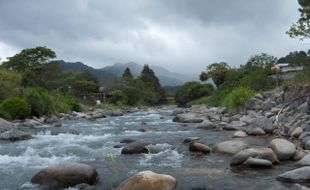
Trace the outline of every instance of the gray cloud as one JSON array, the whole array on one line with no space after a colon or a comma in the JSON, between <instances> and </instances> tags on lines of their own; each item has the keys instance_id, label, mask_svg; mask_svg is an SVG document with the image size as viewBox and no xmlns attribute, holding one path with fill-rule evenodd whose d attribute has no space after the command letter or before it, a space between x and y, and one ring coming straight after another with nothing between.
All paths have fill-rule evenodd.
<instances>
[{"instance_id":1,"label":"gray cloud","mask_svg":"<svg viewBox=\"0 0 310 190\"><path fill-rule=\"evenodd\" d=\"M163 66L174 71L196 74L203 70L207 64L219 61L225 61L234 66L244 63L251 55L262 52L266 52L281 57L290 51L310 48L309 46L297 40L290 39L285 33L289 26L299 17L297 0L229 0L197 0L193 1L187 0L133 0L129 1L117 0L110 1L100 0L55 0L51 1L33 0L0 0L0 57L10 56L24 48L44 45L56 51L58 58L70 61L81 61L94 67L98 68L118 62L126 62L133 61L143 64L147 63Z\"/></svg>"}]
</instances>

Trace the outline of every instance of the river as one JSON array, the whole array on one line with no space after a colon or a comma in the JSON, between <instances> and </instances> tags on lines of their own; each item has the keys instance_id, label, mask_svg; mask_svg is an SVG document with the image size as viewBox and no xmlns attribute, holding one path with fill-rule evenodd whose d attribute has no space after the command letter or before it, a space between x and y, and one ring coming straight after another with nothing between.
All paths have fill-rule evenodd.
<instances>
[{"instance_id":1,"label":"river","mask_svg":"<svg viewBox=\"0 0 310 190\"><path fill-rule=\"evenodd\" d=\"M41 169L50 165L70 161L85 163L94 166L99 173L100 179L96 187L103 190L110 190L118 186L121 181L139 171L146 170L172 175L178 180L177 190L200 189L219 189L223 190L244 189L293 189L290 185L281 183L275 180L277 175L294 168L293 163L289 162L283 162L268 170L246 169L238 169L230 168L230 162L231 156L219 154L203 154L188 152L188 145L182 143L185 138L191 136L201 137L201 142L211 146L216 143L231 139L233 132L229 131L204 130L196 129L196 124L186 124L174 123L172 113L174 108L169 107L158 109L150 109L117 117L110 117L91 121L86 119L76 120L64 120L60 128L44 125L32 131L34 138L29 140L14 142L8 142L0 141L0 189L38 189L30 183L32 176ZM121 155L121 148L114 148L124 138L149 141L153 143L149 147L151 154ZM266 147L270 141L271 137L247 137L242 139L251 147ZM142 120L146 123L147 127L153 131L140 132Z\"/></svg>"}]
</instances>

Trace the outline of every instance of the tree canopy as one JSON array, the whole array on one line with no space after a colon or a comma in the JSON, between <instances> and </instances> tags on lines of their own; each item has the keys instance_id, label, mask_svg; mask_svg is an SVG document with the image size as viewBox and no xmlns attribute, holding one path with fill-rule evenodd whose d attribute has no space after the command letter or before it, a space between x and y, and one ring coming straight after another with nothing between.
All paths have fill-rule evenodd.
<instances>
[{"instance_id":1,"label":"tree canopy","mask_svg":"<svg viewBox=\"0 0 310 190\"><path fill-rule=\"evenodd\" d=\"M205 81L209 79L210 78L212 78L214 82L217 86L221 85L225 80L225 79L227 72L230 68L230 67L227 63L223 62L218 62L220 63L214 63L207 66L207 72L202 72L200 75L200 79L201 81Z\"/></svg>"}]
</instances>

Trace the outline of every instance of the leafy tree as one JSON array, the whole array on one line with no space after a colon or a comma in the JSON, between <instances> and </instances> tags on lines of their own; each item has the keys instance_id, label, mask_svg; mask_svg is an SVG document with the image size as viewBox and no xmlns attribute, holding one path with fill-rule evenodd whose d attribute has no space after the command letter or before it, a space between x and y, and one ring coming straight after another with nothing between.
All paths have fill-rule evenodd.
<instances>
[{"instance_id":1,"label":"leafy tree","mask_svg":"<svg viewBox=\"0 0 310 190\"><path fill-rule=\"evenodd\" d=\"M134 78L129 68L127 67L124 72L121 78L122 83L123 82L127 81L132 82Z\"/></svg>"},{"instance_id":2,"label":"leafy tree","mask_svg":"<svg viewBox=\"0 0 310 190\"><path fill-rule=\"evenodd\" d=\"M3 117L9 119L23 119L29 116L31 112L31 106L24 100L18 97L9 97L2 102L0 106L0 117Z\"/></svg>"},{"instance_id":3,"label":"leafy tree","mask_svg":"<svg viewBox=\"0 0 310 190\"><path fill-rule=\"evenodd\" d=\"M41 67L42 64L45 64L51 62L56 56L55 52L50 49L46 47L39 46L34 48L24 49L19 53L13 56L8 58L8 61L4 62L3 61L3 66L8 69L10 70L14 70L18 71L23 72L29 69L34 69L38 67Z\"/></svg>"},{"instance_id":4,"label":"leafy tree","mask_svg":"<svg viewBox=\"0 0 310 190\"><path fill-rule=\"evenodd\" d=\"M264 69L260 68L253 71L243 77L240 82L240 85L255 91L269 90L270 89L273 87L275 87L274 82L268 75L268 71Z\"/></svg>"},{"instance_id":5,"label":"leafy tree","mask_svg":"<svg viewBox=\"0 0 310 190\"><path fill-rule=\"evenodd\" d=\"M175 95L175 99L176 103L180 106L184 106L189 102L198 99L202 97L211 95L211 94L213 90L213 86L209 84L202 84L198 82L192 81L194 82L188 82L178 89Z\"/></svg>"},{"instance_id":6,"label":"leafy tree","mask_svg":"<svg viewBox=\"0 0 310 190\"><path fill-rule=\"evenodd\" d=\"M17 73L12 71L9 71L2 69L0 71L0 100L3 99L7 98L11 96L18 96L21 92L22 89L21 84L21 75Z\"/></svg>"},{"instance_id":7,"label":"leafy tree","mask_svg":"<svg viewBox=\"0 0 310 190\"><path fill-rule=\"evenodd\" d=\"M278 63L289 63L291 65L309 65L310 63L310 58L305 51L295 51L290 53L284 57L283 57L278 60Z\"/></svg>"},{"instance_id":8,"label":"leafy tree","mask_svg":"<svg viewBox=\"0 0 310 190\"><path fill-rule=\"evenodd\" d=\"M287 32L288 35L293 38L297 38L297 36L300 40L309 39L310 37L310 0L298 0L298 2L301 7L298 9L300 13L300 17L297 22L293 24Z\"/></svg>"},{"instance_id":9,"label":"leafy tree","mask_svg":"<svg viewBox=\"0 0 310 190\"><path fill-rule=\"evenodd\" d=\"M245 65L246 66L242 66L245 72L249 72L256 69L261 68L266 68L270 67L277 62L277 58L271 55L269 55L265 53L261 53L250 57L250 58Z\"/></svg>"},{"instance_id":10,"label":"leafy tree","mask_svg":"<svg viewBox=\"0 0 310 190\"><path fill-rule=\"evenodd\" d=\"M208 66L207 67L207 72L202 72L200 75L200 79L201 81L205 81L209 79L210 78L212 78L214 82L217 86L222 85L220 84L224 83L226 76L227 73L230 68L228 64L224 62L219 62L221 63L214 63Z\"/></svg>"}]
</instances>

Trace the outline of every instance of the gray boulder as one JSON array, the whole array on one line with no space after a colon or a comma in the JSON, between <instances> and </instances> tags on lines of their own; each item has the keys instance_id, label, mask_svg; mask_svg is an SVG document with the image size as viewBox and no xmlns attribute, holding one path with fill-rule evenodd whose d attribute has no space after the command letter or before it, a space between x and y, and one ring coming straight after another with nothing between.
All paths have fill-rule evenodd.
<instances>
[{"instance_id":1,"label":"gray boulder","mask_svg":"<svg viewBox=\"0 0 310 190\"><path fill-rule=\"evenodd\" d=\"M71 187L83 183L91 185L96 184L98 175L96 170L91 166L85 164L75 163L66 163L62 164L52 165L48 167L43 169L33 176L31 180L32 183L37 184L43 185L49 189L59 189Z\"/></svg>"},{"instance_id":2,"label":"gray boulder","mask_svg":"<svg viewBox=\"0 0 310 190\"><path fill-rule=\"evenodd\" d=\"M208 120L204 120L203 122L197 125L197 128L200 129L208 130L211 129L215 129L217 125L212 122Z\"/></svg>"},{"instance_id":3,"label":"gray boulder","mask_svg":"<svg viewBox=\"0 0 310 190\"><path fill-rule=\"evenodd\" d=\"M262 136L266 134L266 133L262 128L258 127L254 127L254 128L248 130L248 134L254 136Z\"/></svg>"},{"instance_id":4,"label":"gray boulder","mask_svg":"<svg viewBox=\"0 0 310 190\"><path fill-rule=\"evenodd\" d=\"M233 134L233 138L242 138L247 136L247 134L243 131L237 131Z\"/></svg>"},{"instance_id":5,"label":"gray boulder","mask_svg":"<svg viewBox=\"0 0 310 190\"><path fill-rule=\"evenodd\" d=\"M201 143L192 142L194 143L190 143L189 146L189 151L193 152L197 152L208 153L210 152L210 148L206 145Z\"/></svg>"},{"instance_id":6,"label":"gray boulder","mask_svg":"<svg viewBox=\"0 0 310 190\"><path fill-rule=\"evenodd\" d=\"M274 152L277 156L279 160L287 160L291 159L294 155L296 151L296 146L292 143L289 141L285 139L278 138L273 140L272 140L270 144L270 147Z\"/></svg>"},{"instance_id":7,"label":"gray boulder","mask_svg":"<svg viewBox=\"0 0 310 190\"><path fill-rule=\"evenodd\" d=\"M2 133L6 131L14 129L15 127L13 123L1 118L0 119L0 133Z\"/></svg>"},{"instance_id":8,"label":"gray boulder","mask_svg":"<svg viewBox=\"0 0 310 190\"><path fill-rule=\"evenodd\" d=\"M148 142L135 142L127 144L123 149L122 147L121 154L134 154L149 153L149 148L148 150L147 145L152 144Z\"/></svg>"},{"instance_id":9,"label":"gray boulder","mask_svg":"<svg viewBox=\"0 0 310 190\"><path fill-rule=\"evenodd\" d=\"M126 180L122 182L116 190L175 190L177 185L177 182L175 178L169 175L159 174L155 173L151 171L142 171L132 176Z\"/></svg>"},{"instance_id":10,"label":"gray boulder","mask_svg":"<svg viewBox=\"0 0 310 190\"><path fill-rule=\"evenodd\" d=\"M303 158L296 163L296 165L301 166L310 166L310 154L306 154Z\"/></svg>"},{"instance_id":11,"label":"gray boulder","mask_svg":"<svg viewBox=\"0 0 310 190\"><path fill-rule=\"evenodd\" d=\"M247 145L242 141L232 140L230 141L226 141L219 143L215 144L212 148L212 152L217 153L231 154L235 154L246 148Z\"/></svg>"},{"instance_id":12,"label":"gray boulder","mask_svg":"<svg viewBox=\"0 0 310 190\"><path fill-rule=\"evenodd\" d=\"M296 183L309 183L310 181L310 166L306 166L308 167L304 167L292 170L282 174L277 177L277 180L285 182Z\"/></svg>"},{"instance_id":13,"label":"gray boulder","mask_svg":"<svg viewBox=\"0 0 310 190\"><path fill-rule=\"evenodd\" d=\"M200 123L204 121L204 119L197 117L195 114L191 113L184 113L182 114L178 114L173 120L174 122L187 123Z\"/></svg>"},{"instance_id":14,"label":"gray boulder","mask_svg":"<svg viewBox=\"0 0 310 190\"><path fill-rule=\"evenodd\" d=\"M29 134L25 132L15 129L11 129L11 130L1 133L0 134L0 140L6 140L13 141L26 140L31 138L33 137Z\"/></svg>"},{"instance_id":15,"label":"gray boulder","mask_svg":"<svg viewBox=\"0 0 310 190\"><path fill-rule=\"evenodd\" d=\"M273 164L272 163L271 161L263 159L253 158L251 157L247 159L242 165L243 166L257 168L271 168Z\"/></svg>"},{"instance_id":16,"label":"gray boulder","mask_svg":"<svg viewBox=\"0 0 310 190\"><path fill-rule=\"evenodd\" d=\"M188 138L184 139L183 143L190 143L191 142L200 140L200 137L186 137Z\"/></svg>"},{"instance_id":17,"label":"gray boulder","mask_svg":"<svg viewBox=\"0 0 310 190\"><path fill-rule=\"evenodd\" d=\"M269 148L249 148L251 149L246 149L241 151L234 155L230 163L232 165L239 165L246 161L247 159L251 157L255 158L259 158L271 161L273 163L278 163L279 161L275 153Z\"/></svg>"}]
</instances>

